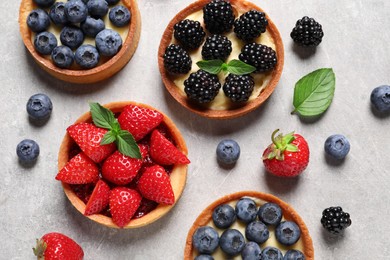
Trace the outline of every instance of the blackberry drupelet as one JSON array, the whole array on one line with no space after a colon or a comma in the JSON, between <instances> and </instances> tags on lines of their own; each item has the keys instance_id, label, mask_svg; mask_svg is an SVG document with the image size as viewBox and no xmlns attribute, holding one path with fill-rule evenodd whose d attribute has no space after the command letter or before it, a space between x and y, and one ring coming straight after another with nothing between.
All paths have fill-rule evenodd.
<instances>
[{"instance_id":1,"label":"blackberry drupelet","mask_svg":"<svg viewBox=\"0 0 390 260\"><path fill-rule=\"evenodd\" d=\"M321 24L320 24L313 19L306 16L305 15L302 19L298 20L290 35L296 44L307 47L310 46L318 46L321 42L324 34L322 28Z\"/></svg>"},{"instance_id":2,"label":"blackberry drupelet","mask_svg":"<svg viewBox=\"0 0 390 260\"><path fill-rule=\"evenodd\" d=\"M324 210L322 214L321 223L326 230L333 234L338 234L343 230L351 225L351 221L350 216L349 214L343 211L341 207L329 207Z\"/></svg>"},{"instance_id":3,"label":"blackberry drupelet","mask_svg":"<svg viewBox=\"0 0 390 260\"><path fill-rule=\"evenodd\" d=\"M249 75L239 75L229 74L227 77L223 86L223 90L226 96L230 98L233 102L247 102L250 96L253 91L255 83L253 77Z\"/></svg>"},{"instance_id":4,"label":"blackberry drupelet","mask_svg":"<svg viewBox=\"0 0 390 260\"><path fill-rule=\"evenodd\" d=\"M195 49L199 48L203 41L205 36L205 33L202 27L198 21L188 20L190 19L186 19L181 21L174 25L174 36L175 38L184 48L189 49Z\"/></svg>"},{"instance_id":5,"label":"blackberry drupelet","mask_svg":"<svg viewBox=\"0 0 390 260\"><path fill-rule=\"evenodd\" d=\"M206 41L202 48L202 56L204 60L213 60L215 59L226 60L232 51L232 44L230 40L225 36L221 35L211 35L206 38Z\"/></svg>"},{"instance_id":6,"label":"blackberry drupelet","mask_svg":"<svg viewBox=\"0 0 390 260\"><path fill-rule=\"evenodd\" d=\"M188 73L191 69L192 63L191 57L189 55L181 46L172 44L167 47L163 59L164 57L164 66L167 71L174 74L184 74Z\"/></svg>"},{"instance_id":7,"label":"blackberry drupelet","mask_svg":"<svg viewBox=\"0 0 390 260\"><path fill-rule=\"evenodd\" d=\"M261 34L265 32L268 24L268 21L264 12L260 12L256 10L250 10L242 15L234 21L234 31L239 39L249 42L260 36Z\"/></svg>"},{"instance_id":8,"label":"blackberry drupelet","mask_svg":"<svg viewBox=\"0 0 390 260\"><path fill-rule=\"evenodd\" d=\"M232 29L235 17L234 14L233 9L230 3L226 1L222 0L214 0L204 6L203 11L203 15L204 21L206 28L210 33L215 34L219 34L223 33L228 32Z\"/></svg>"},{"instance_id":9,"label":"blackberry drupelet","mask_svg":"<svg viewBox=\"0 0 390 260\"><path fill-rule=\"evenodd\" d=\"M206 103L212 101L218 93L221 86L217 76L209 73L203 70L198 70L198 71L190 74L189 78L184 81L185 91L189 99L193 100L199 103Z\"/></svg>"},{"instance_id":10,"label":"blackberry drupelet","mask_svg":"<svg viewBox=\"0 0 390 260\"><path fill-rule=\"evenodd\" d=\"M239 56L240 60L255 67L256 67L256 72L265 72L273 69L277 63L277 59L276 52L272 48L265 45L254 43L248 43L243 47Z\"/></svg>"}]
</instances>

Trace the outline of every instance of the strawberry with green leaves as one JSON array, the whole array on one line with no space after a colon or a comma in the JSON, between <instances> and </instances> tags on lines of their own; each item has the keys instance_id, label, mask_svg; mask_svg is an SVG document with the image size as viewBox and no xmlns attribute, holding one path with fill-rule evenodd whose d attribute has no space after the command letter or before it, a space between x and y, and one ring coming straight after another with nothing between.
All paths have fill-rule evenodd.
<instances>
[{"instance_id":1,"label":"strawberry with green leaves","mask_svg":"<svg viewBox=\"0 0 390 260\"><path fill-rule=\"evenodd\" d=\"M157 163L161 165L186 164L189 164L190 162L188 158L172 143L157 130L153 130L150 140L150 154L152 159Z\"/></svg>"},{"instance_id":2,"label":"strawberry with green leaves","mask_svg":"<svg viewBox=\"0 0 390 260\"><path fill-rule=\"evenodd\" d=\"M70 184L79 184L96 183L99 179L99 170L95 163L87 156L82 152L72 158L59 172L56 176L55 179Z\"/></svg>"},{"instance_id":3,"label":"strawberry with green leaves","mask_svg":"<svg viewBox=\"0 0 390 260\"><path fill-rule=\"evenodd\" d=\"M112 189L110 193L109 205L112 218L113 222L118 226L122 228L128 224L131 220L141 203L142 198L140 194L135 190L125 187L117 187Z\"/></svg>"},{"instance_id":4,"label":"strawberry with green leaves","mask_svg":"<svg viewBox=\"0 0 390 260\"><path fill-rule=\"evenodd\" d=\"M84 214L87 216L99 213L108 206L109 202L110 192L110 188L103 180L99 180L96 184L96 185L90 197L86 206Z\"/></svg>"}]
</instances>

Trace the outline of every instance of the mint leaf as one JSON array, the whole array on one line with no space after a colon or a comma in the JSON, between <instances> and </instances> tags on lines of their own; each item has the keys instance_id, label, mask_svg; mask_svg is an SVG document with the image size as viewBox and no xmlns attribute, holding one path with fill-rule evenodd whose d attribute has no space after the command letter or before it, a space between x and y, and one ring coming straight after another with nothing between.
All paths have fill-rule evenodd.
<instances>
[{"instance_id":1,"label":"mint leaf","mask_svg":"<svg viewBox=\"0 0 390 260\"><path fill-rule=\"evenodd\" d=\"M232 74L238 75L242 75L249 74L255 71L256 69L254 66L247 64L239 60L231 60L227 65L227 71Z\"/></svg>"},{"instance_id":2,"label":"mint leaf","mask_svg":"<svg viewBox=\"0 0 390 260\"><path fill-rule=\"evenodd\" d=\"M299 115L308 117L313 116L317 116L325 112L331 103L334 95L335 87L335 74L331 68L323 68L312 72L302 78L297 82L295 86L294 93L293 104L295 108L291 113L299 113Z\"/></svg>"},{"instance_id":3,"label":"mint leaf","mask_svg":"<svg viewBox=\"0 0 390 260\"><path fill-rule=\"evenodd\" d=\"M223 61L219 60L201 60L203 61L199 61L195 64L197 64L199 68L211 74L217 74L222 71L222 66L224 63Z\"/></svg>"},{"instance_id":4,"label":"mint leaf","mask_svg":"<svg viewBox=\"0 0 390 260\"><path fill-rule=\"evenodd\" d=\"M117 136L117 138L116 142L119 152L120 152L125 155L133 158L142 159L142 154L141 156L140 150L134 138L131 134L131 133L125 130L120 130Z\"/></svg>"},{"instance_id":5,"label":"mint leaf","mask_svg":"<svg viewBox=\"0 0 390 260\"><path fill-rule=\"evenodd\" d=\"M103 137L100 143L100 145L104 145L109 144L115 142L116 138L116 134L112 131L108 131Z\"/></svg>"},{"instance_id":6,"label":"mint leaf","mask_svg":"<svg viewBox=\"0 0 390 260\"><path fill-rule=\"evenodd\" d=\"M111 130L112 129L117 128L117 124L118 126L119 124L115 118L113 113L109 109L105 108L98 103L89 103L90 107L90 110L94 124L98 127L99 127Z\"/></svg>"}]
</instances>

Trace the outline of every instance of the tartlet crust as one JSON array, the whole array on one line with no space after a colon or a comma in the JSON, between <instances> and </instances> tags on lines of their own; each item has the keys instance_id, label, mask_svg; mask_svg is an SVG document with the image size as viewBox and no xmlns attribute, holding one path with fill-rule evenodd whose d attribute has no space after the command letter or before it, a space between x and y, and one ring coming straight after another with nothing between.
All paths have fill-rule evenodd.
<instances>
[{"instance_id":1,"label":"tartlet crust","mask_svg":"<svg viewBox=\"0 0 390 260\"><path fill-rule=\"evenodd\" d=\"M137 48L140 37L141 29L141 18L137 2L136 0L121 0L123 4L130 10L132 16L128 33L126 39L124 39L121 49L117 54L104 63L94 68L86 70L82 70L62 69L55 66L52 61L40 55L35 49L31 40L31 32L26 23L29 13L37 7L32 0L22 0L19 11L19 26L22 39L26 47L34 59L40 67L51 75L59 79L67 82L83 84L99 82L112 76L123 68L129 61Z\"/></svg>"},{"instance_id":2,"label":"tartlet crust","mask_svg":"<svg viewBox=\"0 0 390 260\"><path fill-rule=\"evenodd\" d=\"M198 0L179 12L169 23L163 34L158 51L158 64L163 83L168 91L176 101L189 110L204 117L214 119L229 119L239 117L252 111L261 105L271 95L280 79L284 63L284 48L281 36L276 26L265 11L268 22L267 28L275 42L278 61L276 66L272 72L272 78L265 88L258 97L242 106L238 108L234 108L229 110L213 110L201 107L189 101L187 97L183 95L172 79L172 76L165 70L163 57L166 49L171 42L173 34L173 28L175 24L184 19L193 13L201 10L210 0ZM243 0L229 0L235 10L240 12L244 12L255 9L261 12L265 12L261 8L250 2Z\"/></svg>"},{"instance_id":3,"label":"tartlet crust","mask_svg":"<svg viewBox=\"0 0 390 260\"><path fill-rule=\"evenodd\" d=\"M180 198L186 183L188 165L174 165L170 177L171 183L175 198L175 203L172 205L166 205L160 204L153 210L141 218L131 220L129 224L124 227L124 228L128 229L141 227L149 224L157 220L169 212ZM175 143L179 150L188 156L188 150L183 137L178 129L170 118L160 111L148 105L129 101L124 101L120 102L114 102L102 105L115 113L121 112L125 106L130 104L155 110L164 115L163 121L169 130ZM60 171L70 159L69 154L74 142L67 132L61 144L58 156L58 171ZM71 203L81 214L84 214L86 206L84 202L79 199L68 184L62 183L64 191ZM118 226L114 224L111 218L100 214L95 214L86 217L102 225L112 228L118 228ZM90 122L92 121L90 112L87 112L77 119L74 124L84 122Z\"/></svg>"},{"instance_id":4,"label":"tartlet crust","mask_svg":"<svg viewBox=\"0 0 390 260\"><path fill-rule=\"evenodd\" d=\"M270 194L254 191L242 191L231 194L225 196L215 201L202 211L200 215L199 215L190 229L187 236L184 253L184 259L188 260L192 259L194 249L192 245L192 237L197 228L207 225L212 219L212 213L215 208L220 205L228 203L232 201L237 200L243 197L249 197L258 198L265 201L270 202L276 203L281 207L283 211L283 215L286 220L291 220L295 222L300 227L301 231L301 238L303 242L303 246L304 248L303 252L307 260L314 260L314 249L312 240L308 229L305 224L303 220L298 214L290 205L278 198Z\"/></svg>"}]
</instances>

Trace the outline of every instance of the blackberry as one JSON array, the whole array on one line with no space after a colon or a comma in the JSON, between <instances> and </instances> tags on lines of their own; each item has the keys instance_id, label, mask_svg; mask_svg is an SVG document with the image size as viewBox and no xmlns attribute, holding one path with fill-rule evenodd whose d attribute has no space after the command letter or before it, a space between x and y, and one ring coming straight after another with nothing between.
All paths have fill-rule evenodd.
<instances>
[{"instance_id":1,"label":"blackberry","mask_svg":"<svg viewBox=\"0 0 390 260\"><path fill-rule=\"evenodd\" d=\"M265 72L273 69L277 62L276 52L272 48L265 45L254 43L248 43L243 47L239 56L240 60L255 67L256 67L256 72Z\"/></svg>"},{"instance_id":2,"label":"blackberry","mask_svg":"<svg viewBox=\"0 0 390 260\"><path fill-rule=\"evenodd\" d=\"M232 44L230 40L225 36L221 35L211 35L213 36L208 36L205 43L202 48L202 56L204 60L211 60L215 59L226 60L232 51Z\"/></svg>"},{"instance_id":3,"label":"blackberry","mask_svg":"<svg viewBox=\"0 0 390 260\"><path fill-rule=\"evenodd\" d=\"M253 77L249 75L239 75L229 74L227 77L223 86L223 90L226 96L230 98L233 102L247 102L250 96L253 91L255 83Z\"/></svg>"},{"instance_id":4,"label":"blackberry","mask_svg":"<svg viewBox=\"0 0 390 260\"><path fill-rule=\"evenodd\" d=\"M265 32L268 24L268 20L267 20L264 12L260 12L256 10L250 10L242 15L234 21L234 31L239 39L249 42L260 36L261 34Z\"/></svg>"},{"instance_id":5,"label":"blackberry","mask_svg":"<svg viewBox=\"0 0 390 260\"><path fill-rule=\"evenodd\" d=\"M343 230L351 225L351 222L350 215L342 210L342 208L338 206L339 207L330 207L325 209L322 213L321 223L326 230L333 234L338 234Z\"/></svg>"},{"instance_id":6,"label":"blackberry","mask_svg":"<svg viewBox=\"0 0 390 260\"><path fill-rule=\"evenodd\" d=\"M185 19L174 25L174 36L175 38L184 48L189 49L195 49L199 48L203 41L205 36L205 33L199 22L187 19Z\"/></svg>"},{"instance_id":7,"label":"blackberry","mask_svg":"<svg viewBox=\"0 0 390 260\"><path fill-rule=\"evenodd\" d=\"M164 61L164 66L167 71L174 74L184 74L188 73L191 69L192 63L191 57L189 55L181 46L172 44L166 48L164 56L163 55Z\"/></svg>"},{"instance_id":8,"label":"blackberry","mask_svg":"<svg viewBox=\"0 0 390 260\"><path fill-rule=\"evenodd\" d=\"M305 15L302 19L298 20L290 35L294 42L298 44L299 45L308 47L309 46L317 46L321 43L323 35L324 35L321 24L320 24L313 19L306 16Z\"/></svg>"},{"instance_id":9,"label":"blackberry","mask_svg":"<svg viewBox=\"0 0 390 260\"><path fill-rule=\"evenodd\" d=\"M228 32L232 29L235 17L234 14L233 9L230 3L226 1L222 0L214 0L209 3L203 7L203 15L204 21L206 28L210 33L215 34L219 34L223 33Z\"/></svg>"},{"instance_id":10,"label":"blackberry","mask_svg":"<svg viewBox=\"0 0 390 260\"><path fill-rule=\"evenodd\" d=\"M189 78L184 81L185 92L190 100L198 101L196 102L200 103L206 103L212 101L218 93L221 86L217 76L209 73L203 70L198 70L198 71L190 74Z\"/></svg>"}]
</instances>

